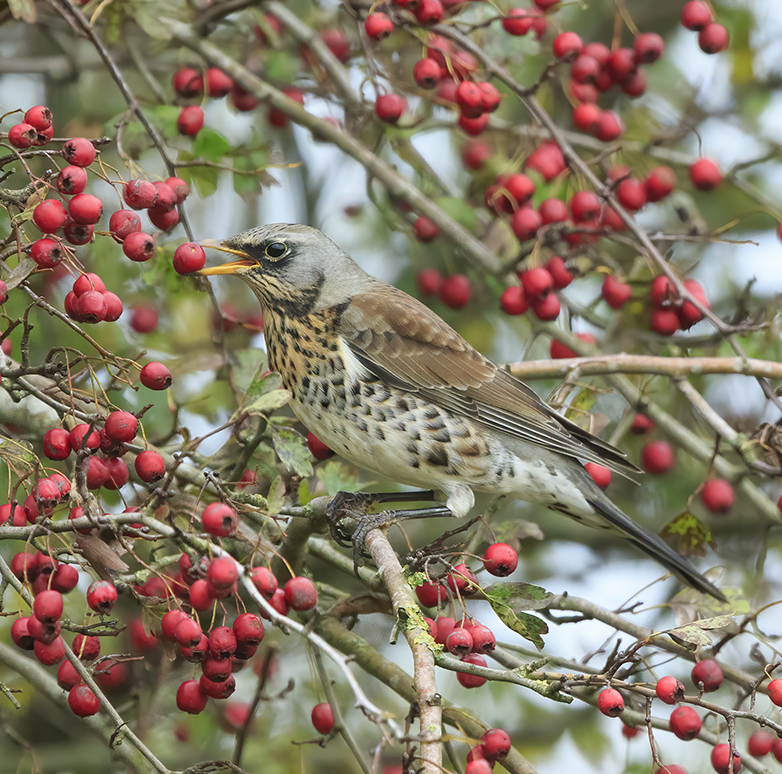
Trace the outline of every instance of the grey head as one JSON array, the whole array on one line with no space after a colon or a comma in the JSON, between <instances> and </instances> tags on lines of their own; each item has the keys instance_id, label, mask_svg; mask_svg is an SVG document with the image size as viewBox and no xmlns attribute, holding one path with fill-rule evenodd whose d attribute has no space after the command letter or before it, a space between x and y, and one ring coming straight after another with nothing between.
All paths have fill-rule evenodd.
<instances>
[{"instance_id":1,"label":"grey head","mask_svg":"<svg viewBox=\"0 0 782 774\"><path fill-rule=\"evenodd\" d=\"M279 310L293 317L348 303L354 294L367 290L378 282L364 271L336 244L319 230L309 226L298 224L269 224L245 231L224 241L219 249L239 256L239 260L201 271L201 275L233 274L241 278L249 285L265 309Z\"/></svg>"}]
</instances>

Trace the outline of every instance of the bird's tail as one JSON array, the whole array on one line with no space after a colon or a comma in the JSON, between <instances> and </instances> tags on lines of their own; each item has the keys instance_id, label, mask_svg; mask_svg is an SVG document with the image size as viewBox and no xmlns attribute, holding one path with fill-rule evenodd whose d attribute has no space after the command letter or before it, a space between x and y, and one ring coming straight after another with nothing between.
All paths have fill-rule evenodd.
<instances>
[{"instance_id":1,"label":"bird's tail","mask_svg":"<svg viewBox=\"0 0 782 774\"><path fill-rule=\"evenodd\" d=\"M724 594L701 574L696 569L690 562L674 550L658 535L646 529L632 520L606 496L599 490L594 496L587 495L588 502L597 513L609 522L613 529L661 564L686 584L723 602L728 601Z\"/></svg>"}]
</instances>

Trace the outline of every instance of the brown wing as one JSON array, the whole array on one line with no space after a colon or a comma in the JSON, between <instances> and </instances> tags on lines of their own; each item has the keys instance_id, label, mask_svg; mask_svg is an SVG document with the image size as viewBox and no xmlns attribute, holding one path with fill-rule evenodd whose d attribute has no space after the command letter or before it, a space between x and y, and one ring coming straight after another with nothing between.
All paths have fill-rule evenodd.
<instances>
[{"instance_id":1,"label":"brown wing","mask_svg":"<svg viewBox=\"0 0 782 774\"><path fill-rule=\"evenodd\" d=\"M566 455L598 463L624 475L639 470L626 460L621 452L563 417L548 406L525 384L484 357L432 311L412 297L393 287L382 284L378 289L356 295L342 318L342 335L351 350L368 371L387 382L410 392L416 392L458 415L466 416L493 429Z\"/></svg>"}]
</instances>

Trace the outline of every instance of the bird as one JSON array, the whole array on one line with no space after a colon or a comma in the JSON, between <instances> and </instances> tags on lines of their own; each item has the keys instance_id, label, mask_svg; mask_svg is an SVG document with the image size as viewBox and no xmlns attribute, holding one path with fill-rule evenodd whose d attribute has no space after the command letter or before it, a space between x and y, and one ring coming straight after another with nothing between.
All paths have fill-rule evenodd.
<instances>
[{"instance_id":1,"label":"bird","mask_svg":"<svg viewBox=\"0 0 782 774\"><path fill-rule=\"evenodd\" d=\"M659 536L632 520L594 482L583 465L591 461L625 476L638 471L619 450L578 426L541 400L529 386L481 354L431 309L401 290L368 274L341 248L318 229L306 225L278 223L251 228L220 243L207 239L208 245L235 256L235 260L198 271L201 276L233 275L247 283L262 307L269 368L279 373L284 387L291 392L291 410L309 431L350 463L409 486L436 493L445 504L401 512L412 517L431 515L466 516L475 504L474 492L487 492L545 505L586 525L624 537L692 588L725 602L725 595Z\"/></svg>"}]
</instances>

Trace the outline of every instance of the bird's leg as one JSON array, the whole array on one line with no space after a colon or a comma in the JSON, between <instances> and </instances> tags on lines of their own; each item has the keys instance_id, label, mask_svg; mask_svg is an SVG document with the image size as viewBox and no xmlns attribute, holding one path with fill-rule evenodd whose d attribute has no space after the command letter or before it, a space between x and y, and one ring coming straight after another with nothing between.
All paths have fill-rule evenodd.
<instances>
[{"instance_id":1,"label":"bird's leg","mask_svg":"<svg viewBox=\"0 0 782 774\"><path fill-rule=\"evenodd\" d=\"M332 536L336 542L344 547L349 547L352 542L355 569L364 564L365 546L367 535L372 529L385 527L407 520L434 517L453 516L452 512L446 505L435 505L429 507L404 511L386 510L376 514L367 515L367 509L375 504L393 502L417 502L434 500L434 491L413 491L409 492L374 493L360 493L338 492L326 510ZM346 518L356 520L358 524L349 538L343 529L343 522Z\"/></svg>"}]
</instances>

